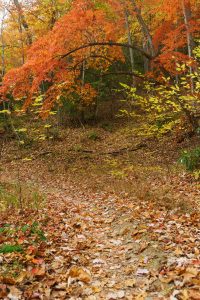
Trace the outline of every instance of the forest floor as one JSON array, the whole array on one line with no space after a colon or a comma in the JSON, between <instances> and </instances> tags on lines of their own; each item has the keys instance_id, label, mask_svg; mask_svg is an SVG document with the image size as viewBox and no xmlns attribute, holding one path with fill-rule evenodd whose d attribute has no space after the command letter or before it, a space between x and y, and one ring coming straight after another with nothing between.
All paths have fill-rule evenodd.
<instances>
[{"instance_id":1,"label":"forest floor","mask_svg":"<svg viewBox=\"0 0 200 300\"><path fill-rule=\"evenodd\" d=\"M142 299L148 300L165 299L175 300L200 299L200 233L199 220L200 196L199 183L181 169L177 163L181 150L199 143L197 138L178 144L170 136L159 140L136 137L134 129L129 126L119 126L114 130L105 130L101 128L73 129L63 129L56 141L45 141L20 150L12 140L2 145L0 172L0 184L9 190L16 186L19 200L23 209L17 210L10 207L0 214L0 299L69 299L74 300L83 299L87 300ZM37 191L34 196L27 193L31 189Z\"/></svg>"}]
</instances>

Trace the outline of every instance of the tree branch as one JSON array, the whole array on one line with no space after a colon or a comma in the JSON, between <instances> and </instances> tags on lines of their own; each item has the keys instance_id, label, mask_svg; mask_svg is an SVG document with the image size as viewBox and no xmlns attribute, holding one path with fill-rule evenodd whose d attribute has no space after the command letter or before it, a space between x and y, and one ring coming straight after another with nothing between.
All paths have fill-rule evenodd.
<instances>
[{"instance_id":1,"label":"tree branch","mask_svg":"<svg viewBox=\"0 0 200 300\"><path fill-rule=\"evenodd\" d=\"M150 60L152 60L154 57L142 49L136 46L135 46L128 44L113 42L92 42L94 43L89 43L81 46L74 49L73 49L65 54L59 56L60 58L61 59L62 59L80 50L95 46L108 46L112 47L115 46L129 48L139 51L141 54Z\"/></svg>"},{"instance_id":2,"label":"tree branch","mask_svg":"<svg viewBox=\"0 0 200 300\"><path fill-rule=\"evenodd\" d=\"M119 75L123 75L134 76L139 78L144 79L144 76L140 74L139 74L136 72L130 72L121 71L117 72L111 72L102 74L100 75L104 77L105 76L114 75L118 76Z\"/></svg>"}]
</instances>

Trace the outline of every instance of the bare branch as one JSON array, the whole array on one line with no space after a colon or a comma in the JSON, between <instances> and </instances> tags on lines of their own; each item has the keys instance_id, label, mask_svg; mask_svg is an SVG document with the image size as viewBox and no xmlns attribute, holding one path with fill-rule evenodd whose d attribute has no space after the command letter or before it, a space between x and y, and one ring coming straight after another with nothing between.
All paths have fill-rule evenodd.
<instances>
[{"instance_id":1,"label":"bare branch","mask_svg":"<svg viewBox=\"0 0 200 300\"><path fill-rule=\"evenodd\" d=\"M129 48L139 51L141 54L150 60L152 60L154 57L148 53L146 52L142 49L136 46L128 44L113 42L92 42L94 43L89 43L76 48L70 51L65 54L59 56L60 58L61 59L62 59L80 50L95 46L108 46L112 47L115 46Z\"/></svg>"},{"instance_id":2,"label":"bare branch","mask_svg":"<svg viewBox=\"0 0 200 300\"><path fill-rule=\"evenodd\" d=\"M119 75L123 75L132 76L130 77L134 76L142 79L146 79L145 78L143 75L139 74L136 72L129 72L121 71L117 72L114 72L104 73L100 75L104 77L105 76L114 75L118 76Z\"/></svg>"}]
</instances>

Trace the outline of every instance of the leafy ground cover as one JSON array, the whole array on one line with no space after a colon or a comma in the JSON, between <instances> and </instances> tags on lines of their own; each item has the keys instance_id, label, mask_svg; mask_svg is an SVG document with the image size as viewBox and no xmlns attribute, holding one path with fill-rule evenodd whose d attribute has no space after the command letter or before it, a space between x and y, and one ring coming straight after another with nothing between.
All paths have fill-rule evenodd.
<instances>
[{"instance_id":1,"label":"leafy ground cover","mask_svg":"<svg viewBox=\"0 0 200 300\"><path fill-rule=\"evenodd\" d=\"M17 152L12 141L4 147L1 163L1 182L13 182L19 173L21 182L38 186L41 193L45 194L46 204L38 209L28 208L24 210L11 210L1 214L0 229L0 262L1 266L0 277L0 298L7 299L130 299L200 299L200 272L199 183L185 173L177 163L181 148L186 148L192 143L186 141L184 145L175 147L167 138L158 145L158 141L134 138L131 129L123 127L111 133L97 127L94 132L98 139L90 139L91 129L64 130L58 143L42 142L39 146ZM193 144L198 143L194 137Z\"/></svg>"}]
</instances>

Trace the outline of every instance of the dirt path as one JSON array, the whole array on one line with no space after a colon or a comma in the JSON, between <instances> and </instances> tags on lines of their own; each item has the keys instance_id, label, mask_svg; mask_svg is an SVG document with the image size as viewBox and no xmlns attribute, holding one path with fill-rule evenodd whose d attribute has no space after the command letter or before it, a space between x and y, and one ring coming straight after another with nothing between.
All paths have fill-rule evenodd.
<instances>
[{"instance_id":1,"label":"dirt path","mask_svg":"<svg viewBox=\"0 0 200 300\"><path fill-rule=\"evenodd\" d=\"M93 194L95 195L78 195L76 202L72 199L73 205L67 213L61 213L63 221L61 237L64 238L59 251L62 268L66 266L64 256L62 259L63 251L72 257L71 268L61 285L67 286L67 291L54 291L53 299L58 294L58 299L93 299L199 299L200 294L199 283L199 268L200 264L199 255L200 238L198 228L198 220L195 215L176 215L174 211L169 214L165 211L157 209L156 211L146 203L133 203L133 201L125 201L112 196ZM81 282L87 282L87 271L90 282L82 285ZM84 279L77 282L73 281L80 278ZM78 274L85 269L85 273Z\"/></svg>"},{"instance_id":2,"label":"dirt path","mask_svg":"<svg viewBox=\"0 0 200 300\"><path fill-rule=\"evenodd\" d=\"M78 186L75 195L71 196L66 190L66 182L64 188L48 187L43 184L40 188L47 192L48 210L40 211L40 218L48 216L48 224L45 229L47 233L47 240L44 253L35 255L38 265L34 275L30 276L26 274L21 282L13 285L7 284L7 288L12 290L5 299L85 299L89 300L102 299L200 299L200 236L198 215L192 214L177 214L175 210L170 212L156 208L146 202L139 203L138 199L121 199L115 195L110 195L103 193L96 193L78 192ZM27 270L31 268L30 263L26 263Z\"/></svg>"},{"instance_id":3,"label":"dirt path","mask_svg":"<svg viewBox=\"0 0 200 300\"><path fill-rule=\"evenodd\" d=\"M180 300L200 300L200 237L199 214L196 210L180 210L175 203L193 204L199 202L199 190L197 185L175 175L163 172L161 175L153 166L149 172L154 175L150 178L148 173L141 173L146 169L142 166L135 171L130 171L130 176L119 180L115 179L103 169L101 173L97 171L103 166L104 160L89 161L85 158L79 162L79 153L69 161L69 157L65 154L68 160L64 166L64 155L60 144L59 149L59 155L52 154L32 161L22 162L18 160L2 163L0 174L0 182L14 182L19 176L20 184L27 184L32 187L37 186L46 197L46 205L37 211L28 210L22 213L10 211L0 217L0 246L13 243L22 246L23 252L17 253L0 253L0 299L23 300L27 299L58 300L66 299L77 300L112 300L117 299L132 300L155 300L159 299ZM123 165L127 157L120 157L120 164L116 166L117 161L109 158L109 163L113 169L114 175L121 175L117 172L127 165ZM145 164L146 151L134 154L133 161L134 166L141 161ZM115 193L111 183L119 186L123 193ZM7 224L13 230L4 230ZM37 224L37 229L33 228L33 224ZM28 230L24 230L24 225L28 226ZM146 160L149 162L150 153ZM130 190L131 197L126 191Z\"/></svg>"}]
</instances>

